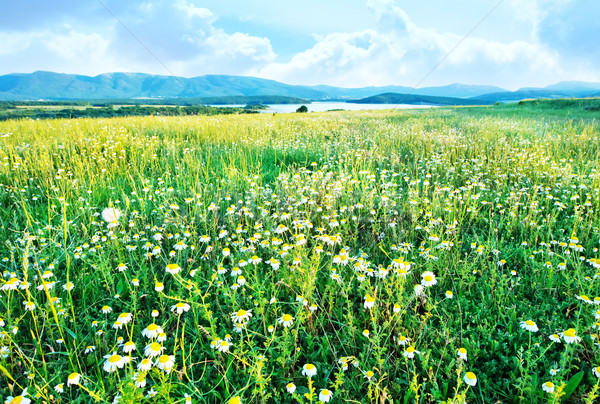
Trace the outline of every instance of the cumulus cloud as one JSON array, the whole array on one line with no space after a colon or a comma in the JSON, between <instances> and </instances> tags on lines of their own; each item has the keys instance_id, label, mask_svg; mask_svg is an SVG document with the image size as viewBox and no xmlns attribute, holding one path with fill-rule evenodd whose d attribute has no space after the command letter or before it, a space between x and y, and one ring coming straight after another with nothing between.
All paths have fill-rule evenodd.
<instances>
[{"instance_id":1,"label":"cumulus cloud","mask_svg":"<svg viewBox=\"0 0 600 404\"><path fill-rule=\"evenodd\" d=\"M268 65L258 74L287 82L316 84L323 83L355 87L366 85L382 85L391 84L418 85L433 68L433 79L438 72L452 72L456 81L473 82L473 70L485 69L484 83L493 82L511 71L524 77L539 75L540 71L557 67L557 56L536 43L523 41L504 42L471 36L466 38L453 33L441 33L433 29L423 29L413 23L405 11L396 5L393 0L368 0L367 5L376 14L378 22L376 29L345 33L336 33L316 38L316 44L311 48L294 56L287 62ZM439 84L448 79L445 73L443 78L438 80Z\"/></svg>"},{"instance_id":2,"label":"cumulus cloud","mask_svg":"<svg viewBox=\"0 0 600 404\"><path fill-rule=\"evenodd\" d=\"M98 4L95 17L83 23L74 19L61 7L49 12L55 19L53 24L45 21L36 29L25 24L29 29L20 31L16 28L4 31L0 27L0 54L10 56L2 69L12 71L53 70L70 73L93 74L114 71L138 71L162 74L174 73L178 75L191 76L212 73L244 74L253 69L261 68L275 59L276 55L268 38L255 36L242 32L226 32L215 25L219 18L210 10L198 5L192 0L138 2L122 2L115 0L104 0L110 13ZM74 3L72 13L87 12ZM34 52L45 56L31 64ZM34 12L33 19L42 18ZM30 65L36 68L22 68ZM40 8L46 7L40 2Z\"/></svg>"}]
</instances>

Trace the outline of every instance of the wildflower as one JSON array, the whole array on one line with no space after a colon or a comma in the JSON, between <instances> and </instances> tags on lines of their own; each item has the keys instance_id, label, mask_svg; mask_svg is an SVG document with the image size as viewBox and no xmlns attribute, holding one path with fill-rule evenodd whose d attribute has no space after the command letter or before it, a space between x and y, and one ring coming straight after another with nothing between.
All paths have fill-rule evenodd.
<instances>
[{"instance_id":1,"label":"wildflower","mask_svg":"<svg viewBox=\"0 0 600 404\"><path fill-rule=\"evenodd\" d=\"M30 399L25 397L28 393L27 392L27 388L25 388L22 392L20 396L12 397L14 396L9 396L5 399L5 403L10 404L30 404L31 400Z\"/></svg>"},{"instance_id":2,"label":"wildflower","mask_svg":"<svg viewBox=\"0 0 600 404\"><path fill-rule=\"evenodd\" d=\"M102 214L101 214L104 221L110 224L114 224L118 221L121 216L121 212L118 209L111 207L103 209Z\"/></svg>"},{"instance_id":3,"label":"wildflower","mask_svg":"<svg viewBox=\"0 0 600 404\"><path fill-rule=\"evenodd\" d=\"M365 309L369 309L373 308L375 302L375 298L370 296L368 293L365 297L364 308Z\"/></svg>"},{"instance_id":4,"label":"wildflower","mask_svg":"<svg viewBox=\"0 0 600 404\"><path fill-rule=\"evenodd\" d=\"M139 279L137 278L133 278L131 281L132 284L137 287L138 285L139 287Z\"/></svg>"},{"instance_id":5,"label":"wildflower","mask_svg":"<svg viewBox=\"0 0 600 404\"><path fill-rule=\"evenodd\" d=\"M161 355L155 363L158 368L163 370L167 373L170 373L174 365L175 358L174 355Z\"/></svg>"},{"instance_id":6,"label":"wildflower","mask_svg":"<svg viewBox=\"0 0 600 404\"><path fill-rule=\"evenodd\" d=\"M316 367L312 364L308 363L303 366L302 376L303 375L310 378L316 375L317 371Z\"/></svg>"},{"instance_id":7,"label":"wildflower","mask_svg":"<svg viewBox=\"0 0 600 404\"><path fill-rule=\"evenodd\" d=\"M160 292L162 292L164 288L164 284L160 282L156 281L155 284L155 291Z\"/></svg>"},{"instance_id":8,"label":"wildflower","mask_svg":"<svg viewBox=\"0 0 600 404\"><path fill-rule=\"evenodd\" d=\"M549 372L550 374L550 375L554 376L561 370L559 369L552 368L552 370L551 368Z\"/></svg>"},{"instance_id":9,"label":"wildflower","mask_svg":"<svg viewBox=\"0 0 600 404\"><path fill-rule=\"evenodd\" d=\"M229 404L241 404L241 400L240 396L237 396L232 398L226 403Z\"/></svg>"},{"instance_id":10,"label":"wildflower","mask_svg":"<svg viewBox=\"0 0 600 404\"><path fill-rule=\"evenodd\" d=\"M117 265L116 270L120 271L118 272L123 272L127 269L127 265L123 263L121 263Z\"/></svg>"},{"instance_id":11,"label":"wildflower","mask_svg":"<svg viewBox=\"0 0 600 404\"><path fill-rule=\"evenodd\" d=\"M552 393L554 392L555 384L550 381L546 381L548 382L543 383L542 388L545 392Z\"/></svg>"},{"instance_id":12,"label":"wildflower","mask_svg":"<svg viewBox=\"0 0 600 404\"><path fill-rule=\"evenodd\" d=\"M284 326L284 327L288 327L292 326L294 318L290 315L289 314L284 314L280 319L279 317L278 322Z\"/></svg>"},{"instance_id":13,"label":"wildflower","mask_svg":"<svg viewBox=\"0 0 600 404\"><path fill-rule=\"evenodd\" d=\"M67 381L67 386L75 385L79 385L81 376L79 373L74 372L69 375Z\"/></svg>"},{"instance_id":14,"label":"wildflower","mask_svg":"<svg viewBox=\"0 0 600 404\"><path fill-rule=\"evenodd\" d=\"M269 325L267 328L267 330L270 334L271 333L275 331L275 327L273 325Z\"/></svg>"},{"instance_id":15,"label":"wildflower","mask_svg":"<svg viewBox=\"0 0 600 404\"><path fill-rule=\"evenodd\" d=\"M165 348L158 343L156 342L152 342L154 343L149 344L145 347L144 354L144 355L149 357L152 358L157 356L160 355Z\"/></svg>"},{"instance_id":16,"label":"wildflower","mask_svg":"<svg viewBox=\"0 0 600 404\"><path fill-rule=\"evenodd\" d=\"M404 352L404 357L407 358L411 359L414 358L415 354L420 354L420 351L415 350L415 348L411 346L408 346Z\"/></svg>"},{"instance_id":17,"label":"wildflower","mask_svg":"<svg viewBox=\"0 0 600 404\"><path fill-rule=\"evenodd\" d=\"M117 354L113 354L111 355L109 354L104 356L105 359L107 359L103 367L105 371L110 373L116 371L118 367L119 369L123 367L128 361L129 363L130 358L121 356Z\"/></svg>"},{"instance_id":18,"label":"wildflower","mask_svg":"<svg viewBox=\"0 0 600 404\"><path fill-rule=\"evenodd\" d=\"M326 389L322 389L320 392L319 397L319 401L324 402L329 402L332 396L332 392L331 391Z\"/></svg>"},{"instance_id":19,"label":"wildflower","mask_svg":"<svg viewBox=\"0 0 600 404\"><path fill-rule=\"evenodd\" d=\"M218 347L217 348L219 352L228 352L228 351L231 346L231 345L228 341L222 340L218 343Z\"/></svg>"},{"instance_id":20,"label":"wildflower","mask_svg":"<svg viewBox=\"0 0 600 404\"><path fill-rule=\"evenodd\" d=\"M366 372L365 371L364 377L370 381L374 375L374 372L370 370Z\"/></svg>"},{"instance_id":21,"label":"wildflower","mask_svg":"<svg viewBox=\"0 0 600 404\"><path fill-rule=\"evenodd\" d=\"M589 304L593 304L593 301L586 295L575 295L576 299L584 301L584 302Z\"/></svg>"},{"instance_id":22,"label":"wildflower","mask_svg":"<svg viewBox=\"0 0 600 404\"><path fill-rule=\"evenodd\" d=\"M240 323L244 322L249 319L252 315L252 310L245 310L241 309L234 313L231 314L232 320L235 323Z\"/></svg>"},{"instance_id":23,"label":"wildflower","mask_svg":"<svg viewBox=\"0 0 600 404\"><path fill-rule=\"evenodd\" d=\"M166 267L166 272L170 273L170 274L174 275L181 271L181 269L178 264L168 264Z\"/></svg>"},{"instance_id":24,"label":"wildflower","mask_svg":"<svg viewBox=\"0 0 600 404\"><path fill-rule=\"evenodd\" d=\"M538 328L536 324L532 320L528 320L526 321L522 321L520 324L521 328L531 332L537 332L538 330Z\"/></svg>"},{"instance_id":25,"label":"wildflower","mask_svg":"<svg viewBox=\"0 0 600 404\"><path fill-rule=\"evenodd\" d=\"M146 358L145 358L138 364L137 368L141 371L148 371L150 370L152 366L152 362L150 359Z\"/></svg>"},{"instance_id":26,"label":"wildflower","mask_svg":"<svg viewBox=\"0 0 600 404\"><path fill-rule=\"evenodd\" d=\"M393 312L395 313L399 313L401 308L399 304L394 304L393 308Z\"/></svg>"},{"instance_id":27,"label":"wildflower","mask_svg":"<svg viewBox=\"0 0 600 404\"><path fill-rule=\"evenodd\" d=\"M427 271L422 274L422 279L421 284L426 287L431 286L437 284L437 281L434 273L430 271Z\"/></svg>"},{"instance_id":28,"label":"wildflower","mask_svg":"<svg viewBox=\"0 0 600 404\"><path fill-rule=\"evenodd\" d=\"M398 338L398 341L399 345L403 346L408 344L411 340L411 339L402 335L401 334Z\"/></svg>"},{"instance_id":29,"label":"wildflower","mask_svg":"<svg viewBox=\"0 0 600 404\"><path fill-rule=\"evenodd\" d=\"M172 312L177 312L177 314L181 314L184 312L185 312L189 311L190 307L190 304L180 302L175 305L172 306L171 309Z\"/></svg>"},{"instance_id":30,"label":"wildflower","mask_svg":"<svg viewBox=\"0 0 600 404\"><path fill-rule=\"evenodd\" d=\"M418 284L414 286L414 292L416 296L424 296L424 287L420 284Z\"/></svg>"},{"instance_id":31,"label":"wildflower","mask_svg":"<svg viewBox=\"0 0 600 404\"><path fill-rule=\"evenodd\" d=\"M368 329L364 329L366 330L363 330L363 335L368 338L370 334L370 331Z\"/></svg>"},{"instance_id":32,"label":"wildflower","mask_svg":"<svg viewBox=\"0 0 600 404\"><path fill-rule=\"evenodd\" d=\"M464 347L460 347L457 352L457 356L461 359L465 361L467 361L467 351Z\"/></svg>"},{"instance_id":33,"label":"wildflower","mask_svg":"<svg viewBox=\"0 0 600 404\"><path fill-rule=\"evenodd\" d=\"M54 390L58 393L63 393L64 391L64 384L62 383L58 384L54 387Z\"/></svg>"},{"instance_id":34,"label":"wildflower","mask_svg":"<svg viewBox=\"0 0 600 404\"><path fill-rule=\"evenodd\" d=\"M142 336L144 336L150 339L156 338L159 334L164 332L161 326L158 325L154 323L153 323L149 325L142 331Z\"/></svg>"},{"instance_id":35,"label":"wildflower","mask_svg":"<svg viewBox=\"0 0 600 404\"><path fill-rule=\"evenodd\" d=\"M123 344L123 352L127 354L132 352L136 350L136 347L134 342L133 341L129 341Z\"/></svg>"},{"instance_id":36,"label":"wildflower","mask_svg":"<svg viewBox=\"0 0 600 404\"><path fill-rule=\"evenodd\" d=\"M593 373L596 377L600 378L600 366L599 366L592 368Z\"/></svg>"},{"instance_id":37,"label":"wildflower","mask_svg":"<svg viewBox=\"0 0 600 404\"><path fill-rule=\"evenodd\" d=\"M575 329L571 328L559 334L564 338L564 339L567 344L568 344L581 341L580 337L576 335L576 333Z\"/></svg>"},{"instance_id":38,"label":"wildflower","mask_svg":"<svg viewBox=\"0 0 600 404\"><path fill-rule=\"evenodd\" d=\"M95 346L91 345L89 345L89 347L88 345L84 351L85 355L86 354L93 352L96 348Z\"/></svg>"},{"instance_id":39,"label":"wildflower","mask_svg":"<svg viewBox=\"0 0 600 404\"><path fill-rule=\"evenodd\" d=\"M147 397L151 398L155 396L156 396L157 392L152 388L148 391L147 396Z\"/></svg>"},{"instance_id":40,"label":"wildflower","mask_svg":"<svg viewBox=\"0 0 600 404\"><path fill-rule=\"evenodd\" d=\"M125 312L120 314L117 321L121 322L122 324L126 324L130 322L132 319L132 314L130 313Z\"/></svg>"},{"instance_id":41,"label":"wildflower","mask_svg":"<svg viewBox=\"0 0 600 404\"><path fill-rule=\"evenodd\" d=\"M445 295L447 299L452 299L453 297L453 292L449 290L445 292Z\"/></svg>"},{"instance_id":42,"label":"wildflower","mask_svg":"<svg viewBox=\"0 0 600 404\"><path fill-rule=\"evenodd\" d=\"M112 312L112 308L106 305L101 308L102 313L107 314Z\"/></svg>"},{"instance_id":43,"label":"wildflower","mask_svg":"<svg viewBox=\"0 0 600 404\"><path fill-rule=\"evenodd\" d=\"M294 393L296 389L296 385L295 384L290 382L286 385L286 389L288 393L292 394Z\"/></svg>"},{"instance_id":44,"label":"wildflower","mask_svg":"<svg viewBox=\"0 0 600 404\"><path fill-rule=\"evenodd\" d=\"M23 301L24 308L29 311L33 311L34 307L35 309L35 304L33 302L29 301Z\"/></svg>"},{"instance_id":45,"label":"wildflower","mask_svg":"<svg viewBox=\"0 0 600 404\"><path fill-rule=\"evenodd\" d=\"M475 386L477 382L477 378L475 374L472 372L467 372L464 377L464 379L463 379L466 384L470 386Z\"/></svg>"}]
</instances>

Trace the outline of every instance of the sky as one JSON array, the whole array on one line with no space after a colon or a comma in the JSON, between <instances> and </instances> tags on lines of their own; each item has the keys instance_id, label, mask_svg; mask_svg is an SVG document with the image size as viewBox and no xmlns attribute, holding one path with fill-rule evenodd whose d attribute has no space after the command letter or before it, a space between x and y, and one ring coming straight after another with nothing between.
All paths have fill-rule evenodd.
<instances>
[{"instance_id":1,"label":"sky","mask_svg":"<svg viewBox=\"0 0 600 404\"><path fill-rule=\"evenodd\" d=\"M42 70L95 76L109 72L137 72L188 77L215 74L254 76L294 84L354 87L393 85L416 87L437 86L455 83L493 85L512 90L524 87L540 87L562 81L600 81L600 0L307 0L297 1L267 0L58 0L2 1L0 8L0 74L25 73Z\"/></svg>"}]
</instances>

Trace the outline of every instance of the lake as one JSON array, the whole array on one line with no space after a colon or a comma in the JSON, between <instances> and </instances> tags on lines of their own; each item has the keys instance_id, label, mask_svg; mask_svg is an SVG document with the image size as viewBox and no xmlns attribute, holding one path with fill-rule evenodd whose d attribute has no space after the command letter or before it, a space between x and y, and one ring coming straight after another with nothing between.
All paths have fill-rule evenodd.
<instances>
[{"instance_id":1,"label":"lake","mask_svg":"<svg viewBox=\"0 0 600 404\"><path fill-rule=\"evenodd\" d=\"M362 110L385 109L399 109L422 108L431 108L434 106L424 105L394 104L363 104L339 102L313 102L309 104L276 104L268 105L269 109L262 110L259 112L266 113L289 113L294 112L302 105L306 105L309 112L320 112L337 109L350 110ZM244 107L244 105L214 105L220 107Z\"/></svg>"}]
</instances>

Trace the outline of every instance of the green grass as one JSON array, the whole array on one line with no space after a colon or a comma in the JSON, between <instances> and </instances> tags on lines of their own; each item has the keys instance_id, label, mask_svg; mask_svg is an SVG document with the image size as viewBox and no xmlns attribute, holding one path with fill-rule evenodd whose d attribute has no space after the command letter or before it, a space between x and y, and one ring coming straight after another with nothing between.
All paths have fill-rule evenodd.
<instances>
[{"instance_id":1,"label":"green grass","mask_svg":"<svg viewBox=\"0 0 600 404\"><path fill-rule=\"evenodd\" d=\"M559 114L540 104L427 110L193 117L159 117L0 122L0 222L2 279L0 283L0 396L19 396L24 389L38 402L187 402L292 402L318 402L324 388L331 392L332 402L561 402L595 402L599 385L598 306L600 219L600 142L597 120L576 108ZM146 352L154 341L161 349L149 370L139 369ZM549 336L572 329L581 340L554 342ZM166 339L141 334L152 323L161 327ZM106 221L102 214L109 207L121 213L115 222ZM109 373L105 368L112 360L129 362ZM253 314L236 329L232 316L245 317L242 311ZM310 378L302 374L306 364L314 365L318 373ZM131 313L131 322L115 324L121 313ZM521 327L530 319L537 325L537 333ZM466 384L467 371L477 376L475 386ZM544 382L554 382L553 394L541 389ZM79 376L79 383L67 386L68 375ZM135 343L136 351L123 352L127 341ZM467 361L457 355L459 348L466 348ZM290 382L297 386L293 394L286 387Z\"/></svg>"}]
</instances>

